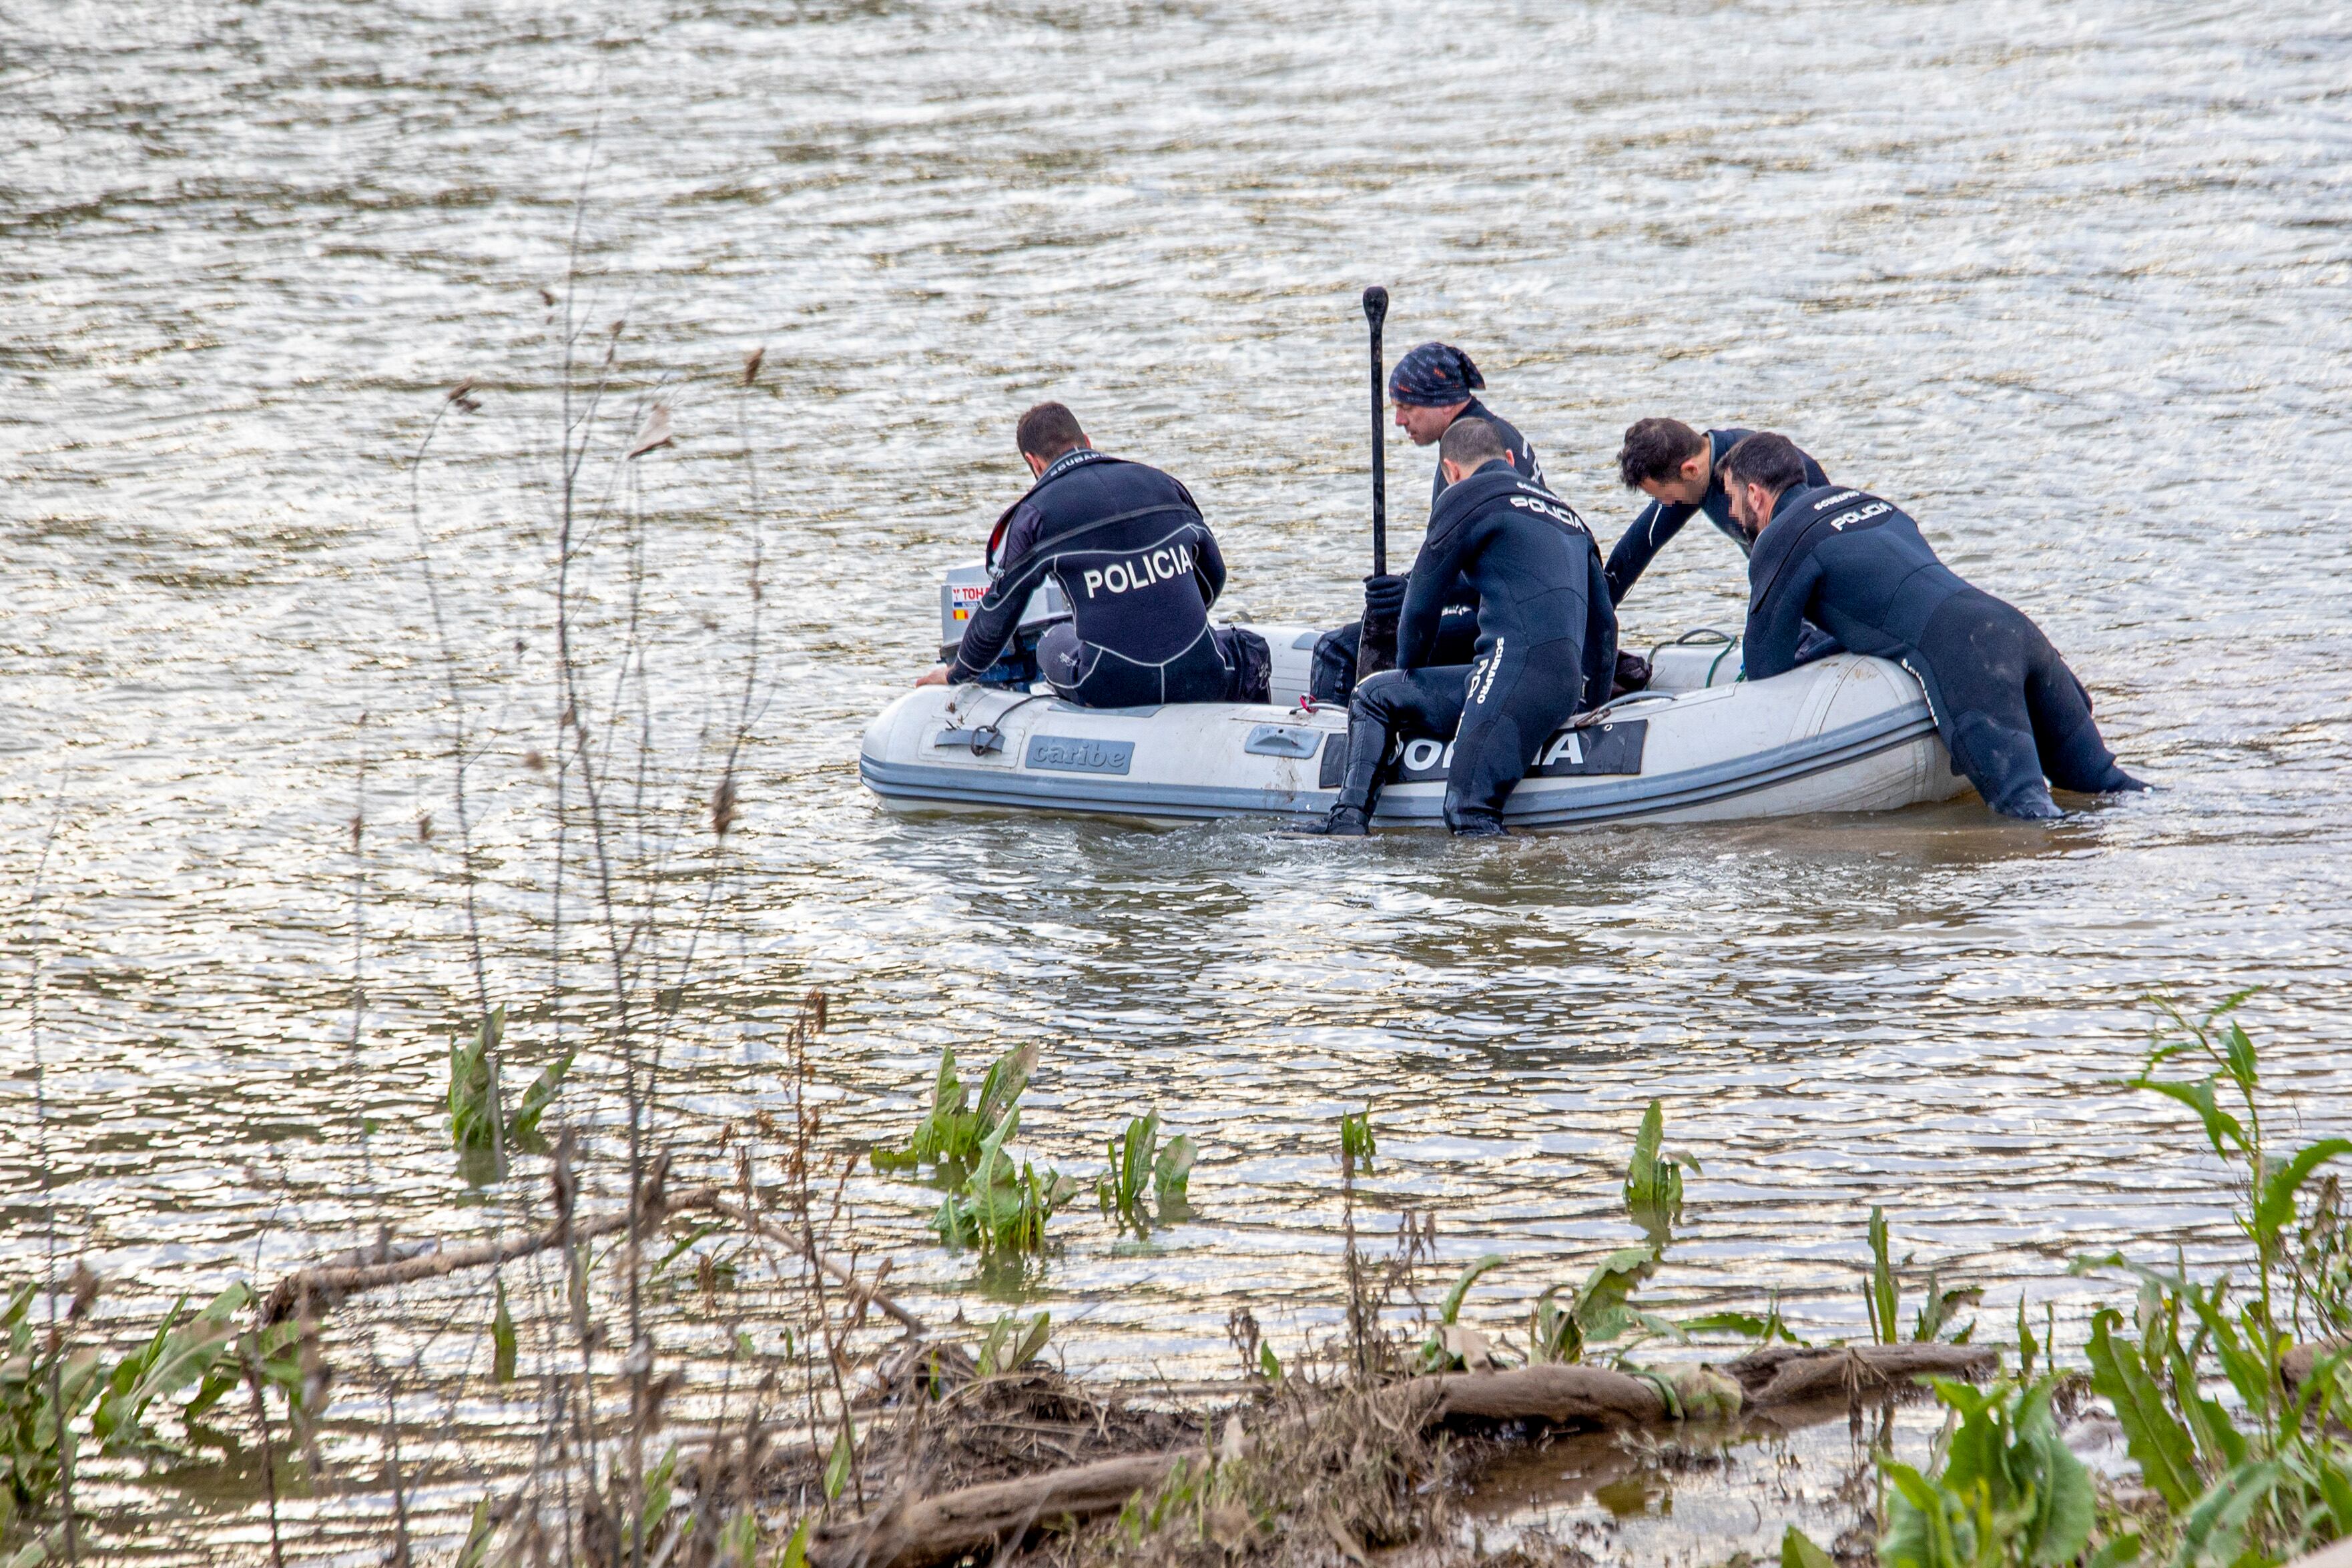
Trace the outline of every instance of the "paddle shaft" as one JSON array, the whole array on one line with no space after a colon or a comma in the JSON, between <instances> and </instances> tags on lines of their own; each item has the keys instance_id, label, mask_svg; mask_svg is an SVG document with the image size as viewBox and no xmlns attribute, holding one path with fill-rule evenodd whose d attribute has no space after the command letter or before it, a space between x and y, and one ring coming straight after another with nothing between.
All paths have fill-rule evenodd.
<instances>
[{"instance_id":1,"label":"paddle shaft","mask_svg":"<svg viewBox=\"0 0 2352 1568\"><path fill-rule=\"evenodd\" d=\"M1375 285L1363 290L1362 307L1370 327L1370 392L1371 432L1372 519L1373 569L1375 575L1387 574L1385 500L1382 329L1389 302L1386 288Z\"/></svg>"}]
</instances>

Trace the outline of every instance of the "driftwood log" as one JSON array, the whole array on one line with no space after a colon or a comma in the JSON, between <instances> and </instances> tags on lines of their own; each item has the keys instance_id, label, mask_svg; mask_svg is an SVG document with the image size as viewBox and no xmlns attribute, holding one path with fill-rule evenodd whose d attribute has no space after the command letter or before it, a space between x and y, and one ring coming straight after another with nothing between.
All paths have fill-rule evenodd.
<instances>
[{"instance_id":1,"label":"driftwood log","mask_svg":"<svg viewBox=\"0 0 2352 1568\"><path fill-rule=\"evenodd\" d=\"M1419 1427L1528 1423L1564 1428L1620 1428L1669 1424L1675 1409L1694 1402L1684 1390L1702 1391L1718 1414L1762 1413L1831 1395L1887 1394L1923 1375L1975 1376L1995 1369L1999 1355L1990 1347L1934 1344L1819 1348L1774 1346L1715 1369L1693 1369L1669 1380L1584 1365L1540 1365L1507 1371L1468 1372L1407 1380L1384 1391L1396 1416ZM816 1568L926 1568L996 1544L1046 1522L1083 1520L1116 1511L1133 1496L1159 1483L1178 1460L1202 1452L1190 1447L1181 1451L1120 1458L899 1502L868 1517L818 1531L809 1544L808 1560Z\"/></svg>"},{"instance_id":2,"label":"driftwood log","mask_svg":"<svg viewBox=\"0 0 2352 1568\"><path fill-rule=\"evenodd\" d=\"M364 1291L445 1276L466 1270L500 1265L570 1242L593 1239L626 1229L630 1216L625 1211L577 1218L537 1231L461 1247L443 1248L389 1260L320 1265L303 1269L280 1280L264 1300L262 1320L270 1324L304 1312L319 1312ZM926 1332L921 1321L878 1288L878 1278L859 1279L851 1266L807 1248L803 1239L727 1200L719 1187L701 1186L669 1195L648 1206L647 1221L655 1224L668 1214L710 1212L804 1256L849 1291L852 1309L867 1302L914 1334Z\"/></svg>"}]
</instances>

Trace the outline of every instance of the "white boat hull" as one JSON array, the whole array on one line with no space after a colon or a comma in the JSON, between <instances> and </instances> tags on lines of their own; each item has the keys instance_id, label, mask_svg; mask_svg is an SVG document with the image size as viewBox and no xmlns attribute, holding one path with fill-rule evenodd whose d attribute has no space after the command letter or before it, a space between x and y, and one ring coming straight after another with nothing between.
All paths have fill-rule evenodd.
<instances>
[{"instance_id":1,"label":"white boat hull","mask_svg":"<svg viewBox=\"0 0 2352 1568\"><path fill-rule=\"evenodd\" d=\"M1767 682L1736 684L1738 652L1718 643L1660 660L1660 686L1686 682L1690 689L1641 693L1555 737L1508 800L1505 820L1515 830L1550 831L1619 821L1704 821L1830 812L1881 811L1964 794L1915 678L1891 662L1841 653ZM1303 629L1260 627L1275 652L1274 704L1194 704L1126 710L1079 709L1053 697L972 686L920 688L897 700L867 727L859 761L862 779L887 805L908 808L1013 810L1177 821L1250 815L1309 821L1333 804L1346 750L1344 706L1298 706L1314 634ZM1446 747L1432 740L1408 744L1379 803L1376 826L1441 828Z\"/></svg>"}]
</instances>

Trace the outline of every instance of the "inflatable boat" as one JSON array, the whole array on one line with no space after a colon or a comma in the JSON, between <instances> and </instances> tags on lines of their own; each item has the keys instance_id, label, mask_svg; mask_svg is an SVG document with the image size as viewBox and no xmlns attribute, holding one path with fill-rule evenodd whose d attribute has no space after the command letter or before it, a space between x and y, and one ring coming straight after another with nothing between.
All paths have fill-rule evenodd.
<instances>
[{"instance_id":1,"label":"inflatable boat","mask_svg":"<svg viewBox=\"0 0 2352 1568\"><path fill-rule=\"evenodd\" d=\"M1700 631L1654 651L1652 682L1554 734L1508 801L1505 821L1515 831L1547 831L1632 821L1671 822L1884 810L1956 797L1970 788L1951 768L1916 679L1890 661L1839 653L1765 682L1743 682L1737 639ZM1251 817L1312 821L1332 805L1347 758L1346 708L1309 695L1316 629L1255 625L1273 653L1267 704L1210 703L1108 710L1069 706L1041 685L969 685L917 688L891 704L866 730L859 761L863 782L890 807L1075 813L1154 821ZM1449 746L1420 738L1399 747L1373 821L1376 828L1439 828ZM950 649L977 592L954 573L942 593L942 636ZM1060 606L1033 601L1030 616L1043 621Z\"/></svg>"}]
</instances>

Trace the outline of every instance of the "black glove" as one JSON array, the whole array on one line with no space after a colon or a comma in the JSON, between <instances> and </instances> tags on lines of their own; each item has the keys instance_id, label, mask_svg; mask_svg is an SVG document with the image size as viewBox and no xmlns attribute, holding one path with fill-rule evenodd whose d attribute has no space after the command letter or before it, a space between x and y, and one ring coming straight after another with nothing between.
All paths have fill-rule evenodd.
<instances>
[{"instance_id":1,"label":"black glove","mask_svg":"<svg viewBox=\"0 0 2352 1568\"><path fill-rule=\"evenodd\" d=\"M1395 667L1399 618L1403 602L1407 578L1391 575L1377 575L1365 579L1365 607L1360 628L1357 664L1358 681Z\"/></svg>"}]
</instances>

